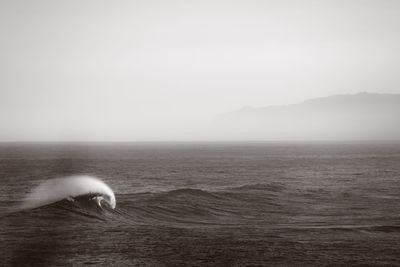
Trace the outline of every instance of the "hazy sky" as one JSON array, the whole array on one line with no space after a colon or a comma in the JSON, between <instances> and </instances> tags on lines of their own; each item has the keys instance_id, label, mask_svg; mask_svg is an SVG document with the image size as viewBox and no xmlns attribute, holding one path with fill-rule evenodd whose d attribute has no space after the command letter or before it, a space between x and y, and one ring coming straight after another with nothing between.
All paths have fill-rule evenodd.
<instances>
[{"instance_id":1,"label":"hazy sky","mask_svg":"<svg viewBox=\"0 0 400 267\"><path fill-rule=\"evenodd\" d=\"M0 0L0 140L167 140L196 139L196 128L210 120L214 115L246 106L262 106L293 103L315 97L363 91L389 93L400 93L400 0L391 0L275 1L205 1L83 1L39 1Z\"/></svg>"}]
</instances>

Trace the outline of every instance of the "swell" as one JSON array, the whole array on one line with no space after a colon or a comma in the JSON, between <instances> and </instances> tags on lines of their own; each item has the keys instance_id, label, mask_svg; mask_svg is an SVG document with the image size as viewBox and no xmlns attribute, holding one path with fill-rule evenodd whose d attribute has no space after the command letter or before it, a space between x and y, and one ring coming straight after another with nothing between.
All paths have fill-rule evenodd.
<instances>
[{"instance_id":1,"label":"swell","mask_svg":"<svg viewBox=\"0 0 400 267\"><path fill-rule=\"evenodd\" d=\"M78 216L103 220L113 220L130 224L177 224L181 225L185 224L192 225L245 224L250 221L255 222L265 220L261 218L266 214L279 214L279 200L273 197L279 191L277 186L255 184L216 191L211 191L193 188L183 188L162 192L158 192L118 195L119 207L112 209L108 203L102 199L103 194L95 193L86 194L73 197L68 197L52 203L31 209L28 213L40 213L42 217L50 217L56 214L65 219ZM99 206L99 197L103 203ZM259 190L258 194L253 192Z\"/></svg>"},{"instance_id":2,"label":"swell","mask_svg":"<svg viewBox=\"0 0 400 267\"><path fill-rule=\"evenodd\" d=\"M250 220L254 222L260 221L267 214L280 214L278 197L274 199L272 194L276 194L278 190L272 186L269 191L265 187L259 194L254 194L251 189L242 187L212 191L193 188L182 188L164 192L152 193L146 193L119 195L120 208L130 215L135 222L148 223L158 223L199 224L203 225L214 224L245 224Z\"/></svg>"},{"instance_id":3,"label":"swell","mask_svg":"<svg viewBox=\"0 0 400 267\"><path fill-rule=\"evenodd\" d=\"M117 195L119 204L114 210L103 201L104 205L98 205L98 197L102 198L102 194L87 194L72 198L67 198L30 211L51 219L57 216L65 220L72 219L91 219L135 225L156 225L181 227L230 225L237 226L267 227L272 229L292 229L291 231L352 231L369 233L376 232L387 233L400 232L397 219L383 219L378 216L373 218L369 212L372 208L368 207L368 202L354 213L354 209L347 208L361 203L348 202L354 200L341 198L332 204L332 196L326 190L294 189L278 183L251 184L217 190L207 190L192 188L181 188L168 191L126 194Z\"/></svg>"},{"instance_id":4,"label":"swell","mask_svg":"<svg viewBox=\"0 0 400 267\"><path fill-rule=\"evenodd\" d=\"M388 232L396 232L400 229L397 218L382 218L378 216L371 216L371 212L374 208L369 201L361 203L353 198L344 199L339 192L335 194L326 189L320 189L292 187L278 183L266 183L262 184L251 184L217 190L207 190L192 188L182 188L164 192L117 195L121 206L117 210L132 222L145 224L198 225L247 225L276 228L291 227L295 228L300 225L311 225L309 229L322 230L321 226L326 226L326 229L345 231Z\"/></svg>"},{"instance_id":5,"label":"swell","mask_svg":"<svg viewBox=\"0 0 400 267\"><path fill-rule=\"evenodd\" d=\"M287 186L281 183L273 182L275 183L265 183L247 184L230 188L233 191L255 191L274 192L280 192L284 191L287 187Z\"/></svg>"}]
</instances>

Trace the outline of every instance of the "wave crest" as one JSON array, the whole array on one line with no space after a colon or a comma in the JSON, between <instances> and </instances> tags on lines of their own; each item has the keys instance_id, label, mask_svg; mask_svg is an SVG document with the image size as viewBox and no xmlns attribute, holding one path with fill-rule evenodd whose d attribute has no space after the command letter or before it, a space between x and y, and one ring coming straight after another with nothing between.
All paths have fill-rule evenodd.
<instances>
[{"instance_id":1,"label":"wave crest","mask_svg":"<svg viewBox=\"0 0 400 267\"><path fill-rule=\"evenodd\" d=\"M20 209L30 209L53 203L65 199L69 199L79 197L79 196L92 194L102 196L99 200L98 204L101 206L100 200L106 201L113 210L116 205L116 201L114 193L111 188L98 178L87 176L70 176L72 177L57 178L44 181L31 191L26 197L20 207Z\"/></svg>"}]
</instances>

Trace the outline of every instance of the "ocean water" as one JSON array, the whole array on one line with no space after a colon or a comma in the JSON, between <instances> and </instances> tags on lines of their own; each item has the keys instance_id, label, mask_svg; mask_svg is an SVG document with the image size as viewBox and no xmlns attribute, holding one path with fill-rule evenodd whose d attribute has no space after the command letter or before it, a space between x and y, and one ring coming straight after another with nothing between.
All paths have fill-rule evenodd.
<instances>
[{"instance_id":1,"label":"ocean water","mask_svg":"<svg viewBox=\"0 0 400 267\"><path fill-rule=\"evenodd\" d=\"M0 144L0 265L5 266L274 266L317 266L400 265L400 144L354 143L158 143L120 143L14 144ZM93 192L74 198L65 198L34 208L18 209L26 196L36 187L49 179L56 178L64 180L77 175L100 178L115 192L116 208L112 209L105 202L99 207Z\"/></svg>"}]
</instances>

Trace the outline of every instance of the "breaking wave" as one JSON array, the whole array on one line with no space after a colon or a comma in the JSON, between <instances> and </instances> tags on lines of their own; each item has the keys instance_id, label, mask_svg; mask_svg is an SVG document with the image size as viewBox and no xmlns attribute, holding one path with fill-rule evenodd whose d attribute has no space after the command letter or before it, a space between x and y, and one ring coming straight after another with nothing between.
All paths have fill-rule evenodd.
<instances>
[{"instance_id":1,"label":"breaking wave","mask_svg":"<svg viewBox=\"0 0 400 267\"><path fill-rule=\"evenodd\" d=\"M61 201L65 201L81 203L88 202L94 203L101 208L104 201L113 210L116 206L116 201L114 193L111 188L102 181L97 178L89 176L70 176L72 177L57 178L44 181L31 191L26 197L19 208L22 210L28 209L32 209L47 205Z\"/></svg>"},{"instance_id":2,"label":"breaking wave","mask_svg":"<svg viewBox=\"0 0 400 267\"><path fill-rule=\"evenodd\" d=\"M211 190L195 188L178 188L166 191L133 193L122 194L118 195L119 205L117 209L114 193L105 183L94 177L84 176L74 176L44 181L29 194L20 207L25 211L9 215L17 220L21 216L28 216L32 220L42 220L53 222L60 219L56 222L87 221L92 222L93 219L126 225L153 225L179 227L190 227L194 226L209 227L221 225L234 227L246 225L252 225L256 227L268 227L272 229L284 229L294 232L314 231L335 232L398 233L400 228L397 223L383 224L366 215L363 223L357 223L354 219L352 212L345 209L339 209L335 210L334 216L321 216L319 211L312 208L314 202L329 208L333 196L329 195L324 191L303 189L294 189L279 183L264 183L248 184L215 190Z\"/></svg>"}]
</instances>

